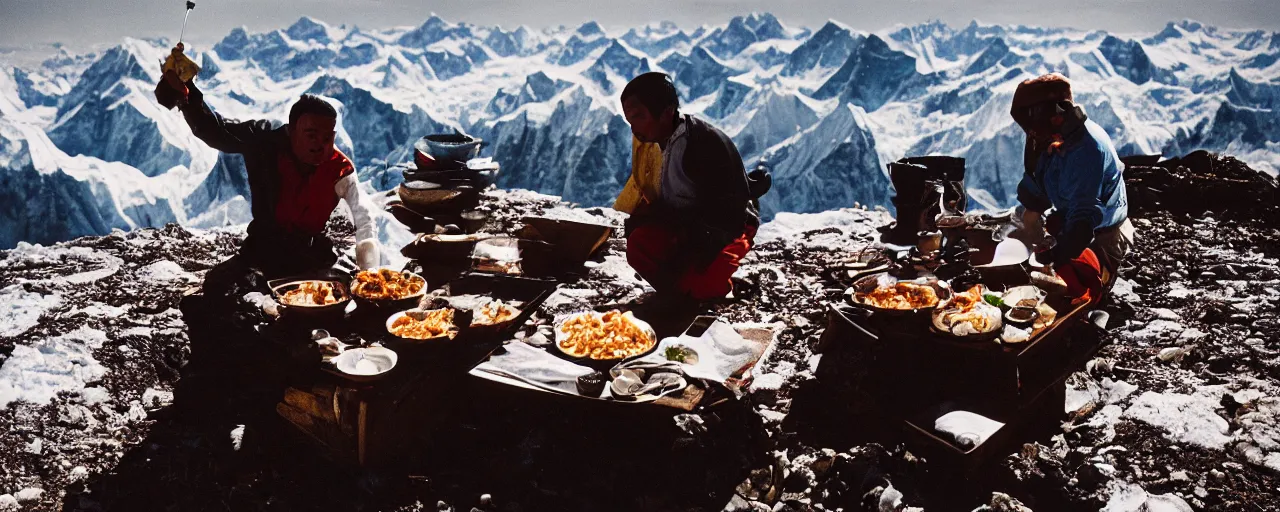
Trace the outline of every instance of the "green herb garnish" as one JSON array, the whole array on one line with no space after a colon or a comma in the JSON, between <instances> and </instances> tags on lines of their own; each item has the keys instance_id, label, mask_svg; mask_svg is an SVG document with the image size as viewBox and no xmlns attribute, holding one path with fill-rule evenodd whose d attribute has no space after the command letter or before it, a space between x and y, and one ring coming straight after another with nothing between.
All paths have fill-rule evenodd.
<instances>
[{"instance_id":1,"label":"green herb garnish","mask_svg":"<svg viewBox=\"0 0 1280 512\"><path fill-rule=\"evenodd\" d=\"M685 352L678 347L670 346L664 350L664 357L669 360L684 363L685 361Z\"/></svg>"},{"instance_id":2,"label":"green herb garnish","mask_svg":"<svg viewBox=\"0 0 1280 512\"><path fill-rule=\"evenodd\" d=\"M1000 296L992 294L984 294L983 299L990 305L1002 308L1006 307L1005 303Z\"/></svg>"}]
</instances>

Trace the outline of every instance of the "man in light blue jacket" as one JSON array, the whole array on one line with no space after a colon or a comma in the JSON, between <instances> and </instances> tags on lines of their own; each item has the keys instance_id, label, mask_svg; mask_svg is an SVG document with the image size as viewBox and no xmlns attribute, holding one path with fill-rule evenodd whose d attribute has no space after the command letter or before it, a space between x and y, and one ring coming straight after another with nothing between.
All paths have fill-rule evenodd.
<instances>
[{"instance_id":1,"label":"man in light blue jacket","mask_svg":"<svg viewBox=\"0 0 1280 512\"><path fill-rule=\"evenodd\" d=\"M1101 288L1091 298L1100 300L1100 292L1114 282L1115 273L1132 247L1134 229L1128 218L1128 206L1123 174L1124 168L1108 135L1100 126L1088 120L1082 108L1074 104L1069 82L1064 76L1055 73L1022 82L1015 93L1011 115L1028 136L1024 159L1026 171L1018 187L1018 199L1025 209L1024 226L1037 233L1044 224L1057 243L1040 253L1037 259L1052 266L1061 273L1067 268L1084 282L1079 284L1088 289ZM1090 267L1098 267L1096 277L1079 275ZM1051 209L1053 213L1043 225L1043 215Z\"/></svg>"}]
</instances>

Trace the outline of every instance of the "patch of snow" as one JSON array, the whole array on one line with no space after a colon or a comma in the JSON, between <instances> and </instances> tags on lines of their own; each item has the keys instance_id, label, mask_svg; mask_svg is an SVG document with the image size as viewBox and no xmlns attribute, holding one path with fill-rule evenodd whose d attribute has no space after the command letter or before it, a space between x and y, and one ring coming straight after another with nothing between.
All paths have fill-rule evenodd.
<instances>
[{"instance_id":1,"label":"patch of snow","mask_svg":"<svg viewBox=\"0 0 1280 512\"><path fill-rule=\"evenodd\" d=\"M36 455L40 455L43 450L43 440L40 438L36 438L30 443L25 446L24 450L28 453Z\"/></svg>"},{"instance_id":2,"label":"patch of snow","mask_svg":"<svg viewBox=\"0 0 1280 512\"><path fill-rule=\"evenodd\" d=\"M244 435L245 425L238 425L230 431L230 439L234 450L237 451L241 450Z\"/></svg>"},{"instance_id":3,"label":"patch of snow","mask_svg":"<svg viewBox=\"0 0 1280 512\"><path fill-rule=\"evenodd\" d=\"M1172 298L1186 298L1199 293L1201 291L1188 288L1182 283L1178 282L1174 282L1170 284L1170 289L1167 295Z\"/></svg>"},{"instance_id":4,"label":"patch of snow","mask_svg":"<svg viewBox=\"0 0 1280 512\"><path fill-rule=\"evenodd\" d=\"M1171 440L1217 450L1223 449L1232 440L1229 431L1229 423L1215 412L1223 389L1219 386L1207 386L1200 389L1193 395L1174 393L1160 393L1148 391L1139 396L1124 412L1124 418L1136 420L1163 429Z\"/></svg>"},{"instance_id":5,"label":"patch of snow","mask_svg":"<svg viewBox=\"0 0 1280 512\"><path fill-rule=\"evenodd\" d=\"M1253 409L1237 417L1241 428L1236 432L1236 450L1252 464L1268 468L1272 471L1280 474L1280 397L1264 397L1251 401Z\"/></svg>"},{"instance_id":6,"label":"patch of snow","mask_svg":"<svg viewBox=\"0 0 1280 512\"><path fill-rule=\"evenodd\" d=\"M153 263L145 267L139 271L140 275L153 281L168 282L181 280L184 281L196 281L197 279L194 275L184 270L181 266L174 262L169 260L162 260Z\"/></svg>"},{"instance_id":7,"label":"patch of snow","mask_svg":"<svg viewBox=\"0 0 1280 512\"><path fill-rule=\"evenodd\" d=\"M0 511L7 512L20 510L20 505L16 497L10 494L2 494L0 497Z\"/></svg>"},{"instance_id":8,"label":"patch of snow","mask_svg":"<svg viewBox=\"0 0 1280 512\"><path fill-rule=\"evenodd\" d=\"M1122 380L1114 381L1109 377L1103 379L1101 385L1103 401L1108 404L1116 404L1134 393L1138 390L1138 386L1134 385Z\"/></svg>"},{"instance_id":9,"label":"patch of snow","mask_svg":"<svg viewBox=\"0 0 1280 512\"><path fill-rule=\"evenodd\" d=\"M1136 292L1138 285L1133 281L1122 278L1118 278L1112 289L1112 296L1118 300L1129 303L1141 303L1141 298Z\"/></svg>"},{"instance_id":10,"label":"patch of snow","mask_svg":"<svg viewBox=\"0 0 1280 512\"><path fill-rule=\"evenodd\" d=\"M1196 328L1189 328L1178 335L1178 340L1196 340L1206 336L1208 334Z\"/></svg>"},{"instance_id":11,"label":"patch of snow","mask_svg":"<svg viewBox=\"0 0 1280 512\"><path fill-rule=\"evenodd\" d=\"M105 403L111 400L111 396L108 391L101 387L93 386L95 387L87 387L81 390L81 398L86 405L95 405Z\"/></svg>"},{"instance_id":12,"label":"patch of snow","mask_svg":"<svg viewBox=\"0 0 1280 512\"><path fill-rule=\"evenodd\" d=\"M46 312L58 306L61 302L61 298L57 295L45 295L26 291L21 284L8 286L0 291L0 337L7 337L19 335L38 324L39 318Z\"/></svg>"},{"instance_id":13,"label":"patch of snow","mask_svg":"<svg viewBox=\"0 0 1280 512\"><path fill-rule=\"evenodd\" d=\"M174 398L172 391L157 390L152 388L147 388L142 395L142 403L144 407L154 408L165 407L171 404Z\"/></svg>"},{"instance_id":14,"label":"patch of snow","mask_svg":"<svg viewBox=\"0 0 1280 512\"><path fill-rule=\"evenodd\" d=\"M771 390L775 391L780 389L785 382L786 378L782 375L778 373L764 373L756 375L750 387L753 390Z\"/></svg>"},{"instance_id":15,"label":"patch of snow","mask_svg":"<svg viewBox=\"0 0 1280 512\"><path fill-rule=\"evenodd\" d=\"M610 254L605 257L603 262L590 270L591 274L604 274L612 282L619 284L627 284L642 288L648 285L629 264L624 256Z\"/></svg>"},{"instance_id":16,"label":"patch of snow","mask_svg":"<svg viewBox=\"0 0 1280 512\"><path fill-rule=\"evenodd\" d=\"M1113 481L1108 486L1109 499L1106 505L1100 512L1193 512L1192 507L1181 498L1173 494L1151 495L1139 485L1132 483Z\"/></svg>"},{"instance_id":17,"label":"patch of snow","mask_svg":"<svg viewBox=\"0 0 1280 512\"><path fill-rule=\"evenodd\" d=\"M37 488L26 488L21 490L14 495L20 503L26 503L39 500L44 491L43 489Z\"/></svg>"},{"instance_id":18,"label":"patch of snow","mask_svg":"<svg viewBox=\"0 0 1280 512\"><path fill-rule=\"evenodd\" d=\"M620 227L628 215L613 209L599 207L583 209L584 208L555 207L546 209L541 216L550 219L589 224L601 224Z\"/></svg>"},{"instance_id":19,"label":"patch of snow","mask_svg":"<svg viewBox=\"0 0 1280 512\"><path fill-rule=\"evenodd\" d=\"M118 337L138 336L141 337L150 337L154 335L155 329L151 327L139 326L135 326L122 330L118 333ZM127 347L127 345L121 345L121 349Z\"/></svg>"},{"instance_id":20,"label":"patch of snow","mask_svg":"<svg viewBox=\"0 0 1280 512\"><path fill-rule=\"evenodd\" d=\"M558 288L545 302L546 307L553 310L566 306L575 305L589 305L589 300L599 294L596 290L587 289Z\"/></svg>"},{"instance_id":21,"label":"patch of snow","mask_svg":"<svg viewBox=\"0 0 1280 512\"><path fill-rule=\"evenodd\" d=\"M1148 494L1140 485L1117 481L1113 481L1108 484L1107 492L1110 496L1107 503L1099 512L1140 512L1147 500Z\"/></svg>"},{"instance_id":22,"label":"patch of snow","mask_svg":"<svg viewBox=\"0 0 1280 512\"><path fill-rule=\"evenodd\" d=\"M810 214L780 213L771 221L761 225L755 238L756 244L774 241L788 240L803 246L818 248L846 249L863 244L865 240L858 241L858 237L867 238L873 236L875 226L886 224L891 220L886 212L846 208ZM838 232L806 237L805 233L837 227Z\"/></svg>"},{"instance_id":23,"label":"patch of snow","mask_svg":"<svg viewBox=\"0 0 1280 512\"><path fill-rule=\"evenodd\" d=\"M1186 327L1179 323L1174 321L1164 320L1153 320L1145 326L1140 329L1129 334L1130 337L1137 340L1152 341L1174 337L1185 331Z\"/></svg>"},{"instance_id":24,"label":"patch of snow","mask_svg":"<svg viewBox=\"0 0 1280 512\"><path fill-rule=\"evenodd\" d=\"M74 316L78 314L84 314L91 317L120 317L128 312L125 308L95 302L87 306L73 310L66 315L69 316Z\"/></svg>"},{"instance_id":25,"label":"patch of snow","mask_svg":"<svg viewBox=\"0 0 1280 512\"><path fill-rule=\"evenodd\" d=\"M77 391L83 389L87 384L99 381L107 370L92 355L92 350L99 348L108 338L103 331L81 326L78 330L59 336L40 340L31 345L18 345L0 368L0 408L16 400L23 400L41 405L48 404L59 391Z\"/></svg>"}]
</instances>

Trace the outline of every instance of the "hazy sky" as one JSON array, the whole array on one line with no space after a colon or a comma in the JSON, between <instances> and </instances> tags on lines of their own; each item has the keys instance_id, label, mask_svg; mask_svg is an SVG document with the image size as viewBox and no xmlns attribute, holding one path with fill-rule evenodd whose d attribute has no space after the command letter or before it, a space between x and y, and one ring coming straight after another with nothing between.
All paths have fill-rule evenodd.
<instances>
[{"instance_id":1,"label":"hazy sky","mask_svg":"<svg viewBox=\"0 0 1280 512\"><path fill-rule=\"evenodd\" d=\"M594 19L609 28L635 25L669 19L685 26L725 23L730 16L756 11L771 11L787 25L815 27L832 18L858 29L873 30L936 19L960 27L975 19L985 23L1076 27L1126 33L1155 33L1168 21L1191 19L1223 27L1280 30L1280 0L898 0L894 1L812 0L632 0L447 0L425 1L395 0L198 0L188 28L188 39L198 44L214 42L240 24L257 31L287 26L304 14L335 24L354 24L369 28L420 24L432 11L449 20L512 27L522 24L537 28L556 25L576 25ZM114 42L125 36L176 38L181 27L184 0L0 0L0 46L13 47L31 43L65 42L74 47Z\"/></svg>"}]
</instances>

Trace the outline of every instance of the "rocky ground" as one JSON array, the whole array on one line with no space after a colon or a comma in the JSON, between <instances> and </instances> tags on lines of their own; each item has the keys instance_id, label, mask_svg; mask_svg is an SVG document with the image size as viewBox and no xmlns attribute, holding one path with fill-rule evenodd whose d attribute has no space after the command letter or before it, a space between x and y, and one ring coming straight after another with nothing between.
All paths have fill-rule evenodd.
<instances>
[{"instance_id":1,"label":"rocky ground","mask_svg":"<svg viewBox=\"0 0 1280 512\"><path fill-rule=\"evenodd\" d=\"M843 292L822 280L821 270L846 260L871 242L875 227L890 221L885 212L850 209L807 215L783 215L761 228L754 253L745 261L736 298L714 308L732 322L772 327L777 334L777 348L766 355L742 406L750 414L727 429L741 444L702 447L724 459L721 472L682 486L636 491L643 496L616 497L619 508L693 510L950 510L1263 511L1280 509L1280 336L1275 314L1280 300L1280 217L1274 182L1232 159L1198 155L1162 168L1134 168L1127 172L1139 240L1134 256L1106 309L1111 315L1104 346L1093 361L1070 379L1061 428L984 467L971 492L952 500L927 486L931 463L896 445L819 446L786 421L797 390L812 382L823 357L813 349L826 323L826 306ZM514 431L509 454L467 453L474 462L429 474L393 475L364 472L328 463L300 440L248 434L235 417L200 423L181 419L171 404L189 352L189 337L176 302L210 267L231 254L241 234L234 231L194 233L174 226L76 240L50 247L20 245L0 258L0 406L0 510L522 510L609 509L609 477L579 478L581 490L555 473L566 471L556 447L568 441L555 414L544 413L545 426ZM642 299L648 289L626 266L617 238L583 278L565 285L546 305L550 312ZM520 215L557 206L555 198L522 192L492 192L485 200L495 213L492 229L513 230ZM717 433L717 418L675 417L691 438ZM349 236L350 226L336 221L330 227L341 240Z\"/></svg>"}]
</instances>

